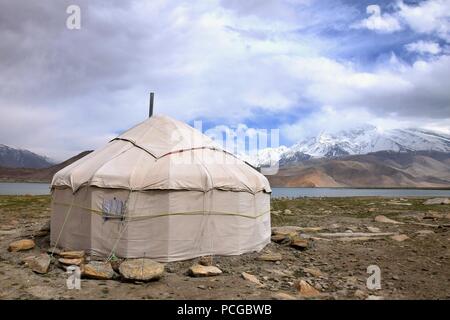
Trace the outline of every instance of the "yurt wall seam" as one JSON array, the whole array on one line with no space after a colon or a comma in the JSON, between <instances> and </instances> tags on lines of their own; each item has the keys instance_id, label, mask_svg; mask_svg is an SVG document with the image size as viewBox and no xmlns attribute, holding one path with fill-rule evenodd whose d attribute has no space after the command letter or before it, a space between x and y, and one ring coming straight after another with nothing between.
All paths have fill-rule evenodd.
<instances>
[{"instance_id":1,"label":"yurt wall seam","mask_svg":"<svg viewBox=\"0 0 450 320\"><path fill-rule=\"evenodd\" d=\"M203 211L204 211L202 220L202 224L201 228L199 228L200 231L202 236L209 222L209 219L211 215L211 202L212 192L204 192L203 195ZM203 169L207 176L210 182L211 187L214 188L214 182L211 174L206 166L203 162L202 159L199 159L199 163ZM211 252L214 252L214 247L210 248ZM206 210L206 204L208 204L208 210ZM196 157L195 153L193 156Z\"/></svg>"},{"instance_id":2,"label":"yurt wall seam","mask_svg":"<svg viewBox=\"0 0 450 320\"><path fill-rule=\"evenodd\" d=\"M155 218L167 216L172 215L203 215L205 211L186 211L184 212L164 213L160 213L153 215L133 215L133 217L125 220L128 221L133 221L137 220ZM268 210L254 216L245 215L240 213L232 212L210 211L210 215L233 216L239 216L247 218L257 218L262 216L270 212L270 210ZM69 204L61 202L57 202L53 202L58 205L67 206L71 207L71 206L86 210L99 215L103 215L103 211L90 208L74 204Z\"/></svg>"}]
</instances>

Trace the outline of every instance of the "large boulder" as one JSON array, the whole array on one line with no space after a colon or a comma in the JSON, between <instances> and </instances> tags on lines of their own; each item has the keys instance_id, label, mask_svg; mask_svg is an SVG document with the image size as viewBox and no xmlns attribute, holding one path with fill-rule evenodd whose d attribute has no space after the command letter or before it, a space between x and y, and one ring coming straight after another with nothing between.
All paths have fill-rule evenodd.
<instances>
[{"instance_id":1,"label":"large boulder","mask_svg":"<svg viewBox=\"0 0 450 320\"><path fill-rule=\"evenodd\" d=\"M13 252L22 251L31 249L35 247L35 243L33 240L29 239L23 239L21 240L15 241L9 244L8 251Z\"/></svg>"},{"instance_id":2,"label":"large boulder","mask_svg":"<svg viewBox=\"0 0 450 320\"><path fill-rule=\"evenodd\" d=\"M87 278L102 280L106 280L114 278L115 274L114 270L109 262L97 261L92 261L89 263L84 265L82 272L82 275Z\"/></svg>"},{"instance_id":3,"label":"large boulder","mask_svg":"<svg viewBox=\"0 0 450 320\"><path fill-rule=\"evenodd\" d=\"M119 272L125 279L130 280L145 281L156 280L160 278L164 272L164 265L155 261L145 258L140 259L128 259L121 263L119 267Z\"/></svg>"},{"instance_id":4,"label":"large boulder","mask_svg":"<svg viewBox=\"0 0 450 320\"><path fill-rule=\"evenodd\" d=\"M48 272L51 261L51 259L49 255L45 253L44 253L37 256L30 256L23 259L24 264L30 268L32 270L37 273L44 274Z\"/></svg>"}]
</instances>

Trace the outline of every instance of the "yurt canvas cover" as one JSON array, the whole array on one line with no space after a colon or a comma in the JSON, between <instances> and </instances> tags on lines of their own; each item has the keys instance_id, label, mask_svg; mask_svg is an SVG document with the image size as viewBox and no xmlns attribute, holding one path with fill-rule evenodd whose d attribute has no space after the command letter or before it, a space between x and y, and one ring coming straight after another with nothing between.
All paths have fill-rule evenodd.
<instances>
[{"instance_id":1,"label":"yurt canvas cover","mask_svg":"<svg viewBox=\"0 0 450 320\"><path fill-rule=\"evenodd\" d=\"M215 146L211 139L184 123L164 116L153 116L114 139L102 148L91 153L56 173L52 182L52 200L51 241L54 246L77 250L82 249L94 254L107 257L113 255L126 258L146 257L161 261L176 261L207 255L234 255L261 250L270 240L270 186L266 178L243 161Z\"/></svg>"}]
</instances>

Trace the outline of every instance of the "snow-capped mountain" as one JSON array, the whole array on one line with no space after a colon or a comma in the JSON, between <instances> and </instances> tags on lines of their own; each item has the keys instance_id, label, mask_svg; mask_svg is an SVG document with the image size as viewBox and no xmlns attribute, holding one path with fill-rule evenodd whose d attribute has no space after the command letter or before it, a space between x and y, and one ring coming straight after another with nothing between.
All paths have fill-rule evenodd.
<instances>
[{"instance_id":1,"label":"snow-capped mountain","mask_svg":"<svg viewBox=\"0 0 450 320\"><path fill-rule=\"evenodd\" d=\"M19 168L44 168L49 167L54 164L53 161L46 157L39 155L27 150L21 149L17 149L1 144L0 145L0 166L4 167Z\"/></svg>"},{"instance_id":2,"label":"snow-capped mountain","mask_svg":"<svg viewBox=\"0 0 450 320\"><path fill-rule=\"evenodd\" d=\"M239 158L257 167L260 166L267 166L271 163L280 161L282 155L289 152L289 148L285 146L280 146L275 148L265 148L258 151L252 152L249 154L245 152L238 154Z\"/></svg>"},{"instance_id":3,"label":"snow-capped mountain","mask_svg":"<svg viewBox=\"0 0 450 320\"><path fill-rule=\"evenodd\" d=\"M323 157L328 158L350 155L364 154L385 150L397 152L424 151L433 151L450 152L450 136L443 134L427 130L411 128L407 129L397 129L383 130L371 125L365 125L349 130L345 130L335 133L323 132L316 136L305 139L288 148L284 146L273 149L264 149L255 156L244 159L248 162L256 166L263 166L270 162L278 159L281 165L291 162L295 162L308 159L308 157L321 158Z\"/></svg>"}]
</instances>

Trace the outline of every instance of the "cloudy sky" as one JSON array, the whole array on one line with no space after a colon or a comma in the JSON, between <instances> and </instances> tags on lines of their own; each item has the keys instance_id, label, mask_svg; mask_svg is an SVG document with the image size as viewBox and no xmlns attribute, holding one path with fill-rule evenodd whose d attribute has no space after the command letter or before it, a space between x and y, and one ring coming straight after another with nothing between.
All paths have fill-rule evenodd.
<instances>
[{"instance_id":1,"label":"cloudy sky","mask_svg":"<svg viewBox=\"0 0 450 320\"><path fill-rule=\"evenodd\" d=\"M192 124L194 120L202 120L205 129L218 126L264 128L280 128L281 143L286 145L324 130L337 130L361 123L370 123L383 127L422 127L450 133L450 0L403 1L285 0L120 1L0 0L0 143L28 149L61 160L87 149L95 149L147 116L149 90L155 91L156 113L169 115ZM81 8L81 30L70 30L66 27L67 7L73 3Z\"/></svg>"}]
</instances>

